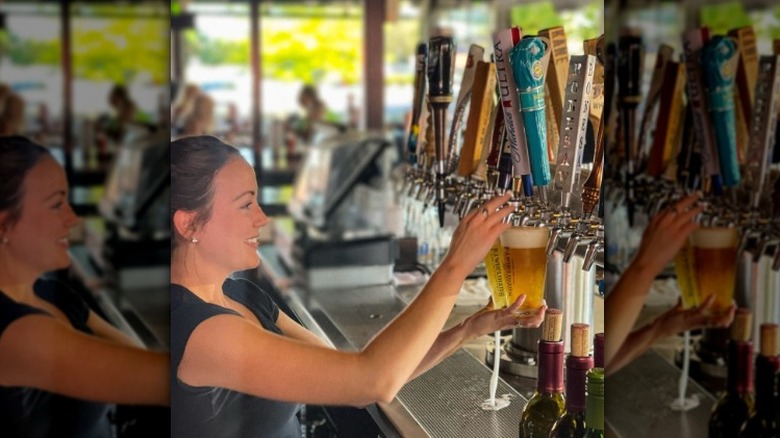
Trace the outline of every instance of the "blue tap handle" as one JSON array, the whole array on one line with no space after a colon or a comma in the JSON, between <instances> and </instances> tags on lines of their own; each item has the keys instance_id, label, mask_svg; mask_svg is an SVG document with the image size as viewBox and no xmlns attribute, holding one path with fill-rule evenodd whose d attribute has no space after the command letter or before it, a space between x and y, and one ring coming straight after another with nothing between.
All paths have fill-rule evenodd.
<instances>
[{"instance_id":1,"label":"blue tap handle","mask_svg":"<svg viewBox=\"0 0 780 438\"><path fill-rule=\"evenodd\" d=\"M710 113L714 127L722 178L724 187L736 187L741 181L737 154L735 109L733 93L733 86L736 72L734 59L738 54L736 43L730 38L722 36L715 36L702 48L702 66Z\"/></svg>"},{"instance_id":2,"label":"blue tap handle","mask_svg":"<svg viewBox=\"0 0 780 438\"><path fill-rule=\"evenodd\" d=\"M525 132L534 185L541 186L549 185L551 178L547 146L546 112L544 94L544 82L545 76L542 60L548 47L540 37L528 37L521 40L510 52L510 60L515 81L518 88L521 111L525 127Z\"/></svg>"}]
</instances>

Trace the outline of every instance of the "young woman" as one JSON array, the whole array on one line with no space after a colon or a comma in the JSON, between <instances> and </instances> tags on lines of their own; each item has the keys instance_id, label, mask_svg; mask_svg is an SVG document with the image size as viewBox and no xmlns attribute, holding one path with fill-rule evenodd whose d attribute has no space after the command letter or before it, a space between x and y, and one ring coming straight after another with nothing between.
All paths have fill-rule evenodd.
<instances>
[{"instance_id":1,"label":"young woman","mask_svg":"<svg viewBox=\"0 0 780 438\"><path fill-rule=\"evenodd\" d=\"M79 222L68 202L68 187L64 170L44 148L22 137L0 137L0 278L0 437L39 437L50 436L113 437L107 414L111 403L169 405L168 355L139 349L131 339L99 317L73 292L57 282L39 280L43 273L69 267L68 242L69 230Z\"/></svg>"},{"instance_id":2,"label":"young woman","mask_svg":"<svg viewBox=\"0 0 780 438\"><path fill-rule=\"evenodd\" d=\"M413 302L359 352L338 352L279 310L265 293L249 282L228 279L233 272L254 268L261 263L257 253L259 229L269 222L257 202L258 190L255 172L236 149L212 137L189 137L172 142L172 222L173 236L171 304L172 340L171 382L172 388L172 437L226 437L249 436L300 437L300 427L296 415L301 403L363 406L378 401L390 402L405 383L454 352L467 339L519 325L513 314L524 299L524 295L509 309L480 311L449 331L440 332L453 306L464 279L485 256L494 240L509 226L502 222L512 208L501 207L510 197L493 198L483 209L469 213L455 230L448 255ZM545 307L523 325L537 327L543 318Z\"/></svg>"}]
</instances>

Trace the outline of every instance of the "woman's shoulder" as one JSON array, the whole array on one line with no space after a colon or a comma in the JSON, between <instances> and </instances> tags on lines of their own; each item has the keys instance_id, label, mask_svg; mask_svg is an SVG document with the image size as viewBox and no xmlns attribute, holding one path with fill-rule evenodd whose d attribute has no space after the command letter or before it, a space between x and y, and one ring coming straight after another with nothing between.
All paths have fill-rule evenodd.
<instances>
[{"instance_id":1,"label":"woman's shoulder","mask_svg":"<svg viewBox=\"0 0 780 438\"><path fill-rule=\"evenodd\" d=\"M0 291L0 336L9 325L21 318L31 315L48 315L48 313L40 309L14 301Z\"/></svg>"}]
</instances>

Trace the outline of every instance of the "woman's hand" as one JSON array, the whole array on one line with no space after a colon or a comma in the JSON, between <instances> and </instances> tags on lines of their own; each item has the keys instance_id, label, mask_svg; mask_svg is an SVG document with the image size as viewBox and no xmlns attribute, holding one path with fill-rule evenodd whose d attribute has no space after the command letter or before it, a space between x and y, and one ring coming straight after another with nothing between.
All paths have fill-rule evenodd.
<instances>
[{"instance_id":1,"label":"woman's hand","mask_svg":"<svg viewBox=\"0 0 780 438\"><path fill-rule=\"evenodd\" d=\"M442 262L441 267L447 267L464 278L473 271L477 264L482 261L496 240L503 231L509 228L510 224L502 222L512 211L514 207L507 205L501 208L510 198L512 194L508 193L501 196L493 198L482 206L473 210L466 215L454 231L448 252Z\"/></svg>"},{"instance_id":2,"label":"woman's hand","mask_svg":"<svg viewBox=\"0 0 780 438\"><path fill-rule=\"evenodd\" d=\"M701 195L697 193L680 200L673 205L654 216L643 233L642 239L633 263L646 267L649 271L657 274L661 272L675 256L682 247L691 233L700 227L693 219L704 210L704 205L695 206Z\"/></svg>"},{"instance_id":3,"label":"woman's hand","mask_svg":"<svg viewBox=\"0 0 780 438\"><path fill-rule=\"evenodd\" d=\"M510 307L499 309L494 309L492 298L484 308L469 317L467 321L471 334L475 337L484 335L499 331L517 327L526 328L534 328L539 327L543 320L547 309L546 302L543 302L542 306L529 315L518 316L517 313L520 307L527 297L523 293Z\"/></svg>"},{"instance_id":4,"label":"woman's hand","mask_svg":"<svg viewBox=\"0 0 780 438\"><path fill-rule=\"evenodd\" d=\"M715 312L711 309L715 300L715 296L710 294L699 307L690 309L683 309L681 301L673 308L658 317L654 322L657 326L659 335L663 337L701 328L721 328L728 327L733 320L737 306L734 304L724 312Z\"/></svg>"}]
</instances>

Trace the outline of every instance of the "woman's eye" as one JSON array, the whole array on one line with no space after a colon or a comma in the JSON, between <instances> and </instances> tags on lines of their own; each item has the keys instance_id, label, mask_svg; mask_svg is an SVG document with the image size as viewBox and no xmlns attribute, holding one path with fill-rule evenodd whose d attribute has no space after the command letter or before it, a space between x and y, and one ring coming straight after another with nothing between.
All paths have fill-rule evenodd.
<instances>
[{"instance_id":1,"label":"woman's eye","mask_svg":"<svg viewBox=\"0 0 780 438\"><path fill-rule=\"evenodd\" d=\"M62 207L63 203L61 200L60 202L58 202L52 206L52 209L60 209Z\"/></svg>"},{"instance_id":2,"label":"woman's eye","mask_svg":"<svg viewBox=\"0 0 780 438\"><path fill-rule=\"evenodd\" d=\"M248 209L249 209L249 208L252 204L252 202L250 202L246 204L241 208Z\"/></svg>"}]
</instances>

